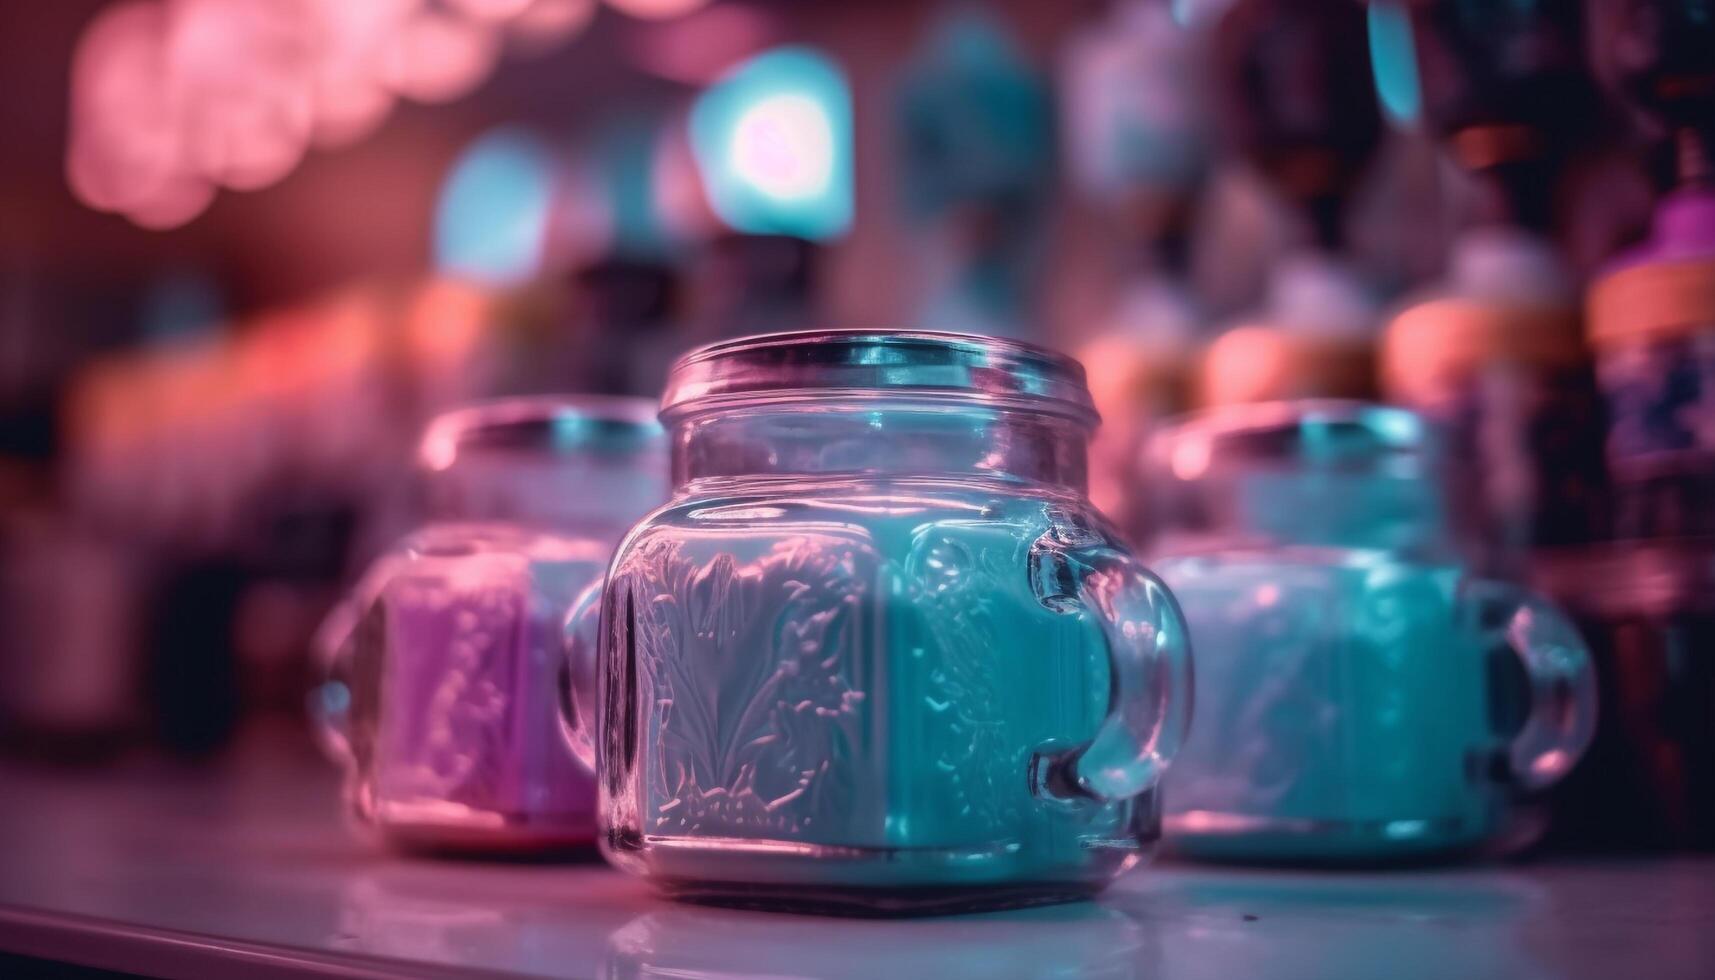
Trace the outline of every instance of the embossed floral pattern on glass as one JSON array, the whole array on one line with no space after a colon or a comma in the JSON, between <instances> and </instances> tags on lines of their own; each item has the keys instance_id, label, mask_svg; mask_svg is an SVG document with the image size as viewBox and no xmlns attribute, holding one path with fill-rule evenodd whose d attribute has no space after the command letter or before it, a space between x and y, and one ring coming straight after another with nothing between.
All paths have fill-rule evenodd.
<instances>
[{"instance_id":1,"label":"embossed floral pattern on glass","mask_svg":"<svg viewBox=\"0 0 1715 980\"><path fill-rule=\"evenodd\" d=\"M1433 434L1411 413L1354 403L1306 401L1208 413L1162 435L1156 446L1165 498L1177 502L1154 563L1181 602L1199 653L1197 718L1164 792L1168 840L1181 853L1221 859L1356 861L1448 854L1492 843L1515 845L1519 797L1560 777L1587 744L1593 719L1593 680L1585 647L1565 618L1538 596L1473 575L1442 494Z\"/></svg>"},{"instance_id":2,"label":"embossed floral pattern on glass","mask_svg":"<svg viewBox=\"0 0 1715 980\"><path fill-rule=\"evenodd\" d=\"M776 365L791 384L750 406L698 396L667 400L680 484L671 502L636 528L614 559L601 604L598 742L604 850L617 865L648 876L674 894L713 900L875 909L959 908L1049 900L1090 892L1139 859L1154 836L1153 783L1180 732L1185 649L1177 609L1082 496L1087 409L1025 400L1006 406L938 402L911 386L913 357L929 357L940 381L971 378L958 358L1017 351L1058 371L1076 370L1024 346L958 336L809 334ZM870 401L821 375L891 364ZM754 382L742 344L731 346L735 377Z\"/></svg>"},{"instance_id":3,"label":"embossed floral pattern on glass","mask_svg":"<svg viewBox=\"0 0 1715 980\"><path fill-rule=\"evenodd\" d=\"M581 591L600 581L612 549L630 522L665 496L665 438L647 401L547 398L501 402L453 412L432 424L422 446L433 521L407 536L375 563L323 629L320 641L328 675L313 704L325 740L347 771L348 797L357 814L389 842L417 847L529 852L591 841L594 833L594 779L559 736L558 708L565 614Z\"/></svg>"}]
</instances>

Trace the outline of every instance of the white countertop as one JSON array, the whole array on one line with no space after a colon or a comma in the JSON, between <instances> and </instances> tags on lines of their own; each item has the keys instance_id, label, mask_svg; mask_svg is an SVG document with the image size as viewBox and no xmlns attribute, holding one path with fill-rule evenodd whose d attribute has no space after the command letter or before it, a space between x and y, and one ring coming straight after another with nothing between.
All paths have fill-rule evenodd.
<instances>
[{"instance_id":1,"label":"white countertop","mask_svg":"<svg viewBox=\"0 0 1715 980\"><path fill-rule=\"evenodd\" d=\"M175 976L288 975L390 976L477 973L577 977L816 977L950 980L1053 977L1278 978L1715 978L1715 858L1557 863L1384 873L1257 872L1160 865L1136 870L1096 902L977 916L876 921L705 909L656 900L643 885L590 861L556 865L436 861L381 854L346 833L336 808L336 779L306 751L274 740L237 753L218 767L195 769L145 762L88 774L0 767L0 950L106 968Z\"/></svg>"}]
</instances>

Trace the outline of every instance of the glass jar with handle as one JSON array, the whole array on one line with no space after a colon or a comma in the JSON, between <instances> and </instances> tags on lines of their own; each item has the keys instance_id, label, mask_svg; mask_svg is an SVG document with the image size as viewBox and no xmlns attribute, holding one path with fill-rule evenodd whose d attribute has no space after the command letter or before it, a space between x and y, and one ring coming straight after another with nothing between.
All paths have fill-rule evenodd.
<instances>
[{"instance_id":1,"label":"glass jar with handle","mask_svg":"<svg viewBox=\"0 0 1715 980\"><path fill-rule=\"evenodd\" d=\"M573 676L594 676L594 687L572 683L566 705L570 735L599 769L601 844L609 860L677 897L739 904L861 912L949 911L1060 900L1091 894L1145 855L1158 830L1155 789L1187 721L1191 675L1185 627L1173 599L1086 500L1086 444L1095 418L1078 364L1032 345L972 336L894 331L821 331L767 336L715 345L685 356L673 369L662 406L673 450L674 495L619 546L604 590L591 590L567 623Z\"/></svg>"},{"instance_id":2,"label":"glass jar with handle","mask_svg":"<svg viewBox=\"0 0 1715 980\"><path fill-rule=\"evenodd\" d=\"M531 853L591 842L594 835L594 781L559 738L557 716L561 631L565 610L581 590L598 579L624 530L666 496L667 445L650 401L588 397L538 397L489 403L449 413L430 425L420 451L430 520L378 560L325 623L316 640L325 678L312 694L311 711L325 749L347 772L347 799L357 818L390 844L417 849Z\"/></svg>"},{"instance_id":3,"label":"glass jar with handle","mask_svg":"<svg viewBox=\"0 0 1715 980\"><path fill-rule=\"evenodd\" d=\"M1522 842L1531 833L1524 798L1565 775L1591 739L1595 720L1594 675L1586 646L1568 620L1546 600L1515 585L1476 577L1446 492L1431 428L1411 412L1356 402L1308 401L1241 406L1198 415L1162 433L1151 448L1167 529L1152 548L1153 563L1182 602L1199 655L1198 715L1165 793L1168 843L1180 853L1212 859L1330 862L1418 859Z\"/></svg>"}]
</instances>

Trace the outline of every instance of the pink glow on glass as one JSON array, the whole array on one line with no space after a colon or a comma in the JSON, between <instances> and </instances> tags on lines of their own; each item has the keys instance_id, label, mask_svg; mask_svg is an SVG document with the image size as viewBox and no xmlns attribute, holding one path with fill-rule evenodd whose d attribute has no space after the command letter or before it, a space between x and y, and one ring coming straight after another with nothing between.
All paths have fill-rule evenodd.
<instances>
[{"instance_id":1,"label":"pink glow on glass","mask_svg":"<svg viewBox=\"0 0 1715 980\"><path fill-rule=\"evenodd\" d=\"M439 13L421 12L402 24L388 46L384 59L384 77L395 92L418 101L434 103L452 101L474 90L492 70L498 58L499 45L494 33L485 27Z\"/></svg>"},{"instance_id":2,"label":"pink glow on glass","mask_svg":"<svg viewBox=\"0 0 1715 980\"><path fill-rule=\"evenodd\" d=\"M685 15L704 6L709 0L607 0L609 6L634 18L650 20L665 20Z\"/></svg>"}]
</instances>

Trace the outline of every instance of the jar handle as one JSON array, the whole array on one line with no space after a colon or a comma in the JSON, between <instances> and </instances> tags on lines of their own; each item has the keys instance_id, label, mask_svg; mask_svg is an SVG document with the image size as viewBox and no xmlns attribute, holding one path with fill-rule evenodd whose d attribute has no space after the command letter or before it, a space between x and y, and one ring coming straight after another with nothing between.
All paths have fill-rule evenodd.
<instances>
[{"instance_id":1,"label":"jar handle","mask_svg":"<svg viewBox=\"0 0 1715 980\"><path fill-rule=\"evenodd\" d=\"M1189 723L1193 681L1188 630L1182 613L1168 589L1129 552L1073 521L1058 520L1030 548L1030 575L1036 595L1045 607L1068 614L1085 608L1098 620L1106 641L1110 663L1109 715L1089 742L1060 752L1038 752L1032 763L1032 786L1038 794L1061 799L1089 799L1114 803L1154 789L1184 737Z\"/></svg>"},{"instance_id":2,"label":"jar handle","mask_svg":"<svg viewBox=\"0 0 1715 980\"><path fill-rule=\"evenodd\" d=\"M1519 658L1529 685L1529 707L1523 726L1508 746L1510 770L1519 784L1534 791L1560 780L1582 756L1594 735L1597 713L1596 684L1590 650L1570 620L1544 597L1510 583L1480 580L1467 586L1478 608L1480 628L1490 632Z\"/></svg>"},{"instance_id":3,"label":"jar handle","mask_svg":"<svg viewBox=\"0 0 1715 980\"><path fill-rule=\"evenodd\" d=\"M596 773L595 750L595 697L599 653L600 617L605 578L599 578L576 598L564 622L560 676L557 686L560 724L563 737L575 757L592 774Z\"/></svg>"},{"instance_id":4,"label":"jar handle","mask_svg":"<svg viewBox=\"0 0 1715 980\"><path fill-rule=\"evenodd\" d=\"M339 601L327 615L314 634L311 644L312 659L318 666L320 678L307 695L307 706L316 743L328 758L348 771L355 769L356 761L351 728L354 691L354 666L364 609L358 593Z\"/></svg>"}]
</instances>

